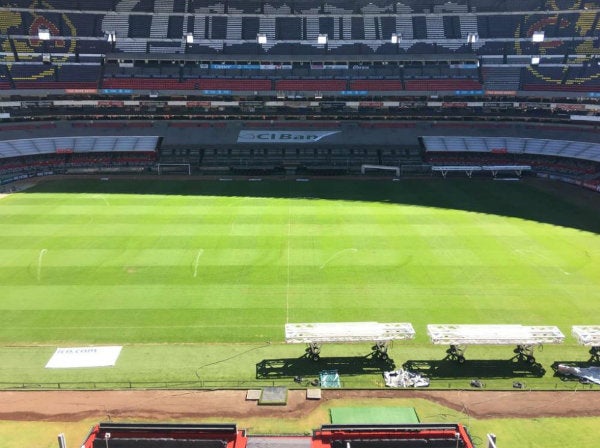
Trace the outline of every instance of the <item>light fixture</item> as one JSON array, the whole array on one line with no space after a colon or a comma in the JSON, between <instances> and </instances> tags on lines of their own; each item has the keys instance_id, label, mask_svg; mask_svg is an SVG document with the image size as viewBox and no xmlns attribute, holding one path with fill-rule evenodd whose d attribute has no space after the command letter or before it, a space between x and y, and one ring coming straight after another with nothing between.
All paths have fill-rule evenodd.
<instances>
[{"instance_id":1,"label":"light fixture","mask_svg":"<svg viewBox=\"0 0 600 448\"><path fill-rule=\"evenodd\" d=\"M317 43L322 45L327 44L328 39L328 35L326 34L319 34L317 38Z\"/></svg>"},{"instance_id":2,"label":"light fixture","mask_svg":"<svg viewBox=\"0 0 600 448\"><path fill-rule=\"evenodd\" d=\"M393 44L398 44L402 39L402 35L400 34L393 33L391 36L390 42Z\"/></svg>"},{"instance_id":3,"label":"light fixture","mask_svg":"<svg viewBox=\"0 0 600 448\"><path fill-rule=\"evenodd\" d=\"M189 44L193 44L194 42L194 37L192 33L187 33L185 36L186 43Z\"/></svg>"},{"instance_id":4,"label":"light fixture","mask_svg":"<svg viewBox=\"0 0 600 448\"><path fill-rule=\"evenodd\" d=\"M38 37L40 40L44 40L46 41L50 39L50 32L48 29L40 28L38 30Z\"/></svg>"},{"instance_id":5,"label":"light fixture","mask_svg":"<svg viewBox=\"0 0 600 448\"><path fill-rule=\"evenodd\" d=\"M114 31L110 31L106 32L106 37L108 42L112 43L116 42L116 32Z\"/></svg>"},{"instance_id":6,"label":"light fixture","mask_svg":"<svg viewBox=\"0 0 600 448\"><path fill-rule=\"evenodd\" d=\"M544 37L545 35L544 31L535 31L532 36L532 42L538 43L544 41Z\"/></svg>"},{"instance_id":7,"label":"light fixture","mask_svg":"<svg viewBox=\"0 0 600 448\"><path fill-rule=\"evenodd\" d=\"M540 61L540 57L538 56L532 56L531 59L531 65L539 65Z\"/></svg>"},{"instance_id":8,"label":"light fixture","mask_svg":"<svg viewBox=\"0 0 600 448\"><path fill-rule=\"evenodd\" d=\"M258 34L257 35L257 40L258 44L263 45L267 43L267 38L266 34L260 33Z\"/></svg>"},{"instance_id":9,"label":"light fixture","mask_svg":"<svg viewBox=\"0 0 600 448\"><path fill-rule=\"evenodd\" d=\"M474 33L470 32L472 33L468 33L467 38L467 42L470 43L475 43L479 41L479 37L478 33Z\"/></svg>"}]
</instances>

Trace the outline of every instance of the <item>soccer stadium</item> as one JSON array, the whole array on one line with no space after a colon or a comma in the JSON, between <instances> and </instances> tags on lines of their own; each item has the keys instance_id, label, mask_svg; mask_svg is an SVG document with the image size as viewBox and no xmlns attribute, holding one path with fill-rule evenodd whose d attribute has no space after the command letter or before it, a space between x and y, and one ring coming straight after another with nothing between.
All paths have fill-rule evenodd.
<instances>
[{"instance_id":1,"label":"soccer stadium","mask_svg":"<svg viewBox=\"0 0 600 448\"><path fill-rule=\"evenodd\" d=\"M600 430L600 1L591 0L1 0L0 9L0 447L73 448L414 448L597 447Z\"/></svg>"}]
</instances>

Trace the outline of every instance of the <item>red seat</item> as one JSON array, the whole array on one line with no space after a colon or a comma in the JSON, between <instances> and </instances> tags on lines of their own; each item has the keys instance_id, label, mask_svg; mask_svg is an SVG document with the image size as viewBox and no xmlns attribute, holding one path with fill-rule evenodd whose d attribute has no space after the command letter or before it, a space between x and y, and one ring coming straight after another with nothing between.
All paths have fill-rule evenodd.
<instances>
[{"instance_id":1,"label":"red seat","mask_svg":"<svg viewBox=\"0 0 600 448\"><path fill-rule=\"evenodd\" d=\"M97 85L95 82L69 82L47 81L16 81L15 84L16 89L96 89Z\"/></svg>"},{"instance_id":2,"label":"red seat","mask_svg":"<svg viewBox=\"0 0 600 448\"><path fill-rule=\"evenodd\" d=\"M403 90L402 82L399 80L392 80L389 79L385 80L356 80L350 82L350 90L382 91L396 91Z\"/></svg>"},{"instance_id":3,"label":"red seat","mask_svg":"<svg viewBox=\"0 0 600 448\"><path fill-rule=\"evenodd\" d=\"M201 79L197 80L201 89L208 90L220 90L243 91L272 91L272 84L270 80L266 79L214 79Z\"/></svg>"},{"instance_id":4,"label":"red seat","mask_svg":"<svg viewBox=\"0 0 600 448\"><path fill-rule=\"evenodd\" d=\"M104 80L103 85L104 88L136 89L149 90L195 90L199 89L206 90L256 91L272 91L271 81L266 79L221 79L217 78L195 79L189 79L182 81L175 79L141 78L109 78Z\"/></svg>"},{"instance_id":5,"label":"red seat","mask_svg":"<svg viewBox=\"0 0 600 448\"><path fill-rule=\"evenodd\" d=\"M303 79L293 80L278 80L276 83L276 90L289 91L300 91L304 90L315 91L343 91L347 90L346 81L344 80L337 80L331 79L327 80L319 79Z\"/></svg>"},{"instance_id":6,"label":"red seat","mask_svg":"<svg viewBox=\"0 0 600 448\"><path fill-rule=\"evenodd\" d=\"M596 91L600 92L600 86L586 85L569 85L547 84L527 84L523 86L523 90L534 91L559 91L588 92L592 92Z\"/></svg>"},{"instance_id":7,"label":"red seat","mask_svg":"<svg viewBox=\"0 0 600 448\"><path fill-rule=\"evenodd\" d=\"M479 82L469 79L415 79L405 80L406 90L425 91L441 91L464 90L481 90L482 86Z\"/></svg>"}]
</instances>

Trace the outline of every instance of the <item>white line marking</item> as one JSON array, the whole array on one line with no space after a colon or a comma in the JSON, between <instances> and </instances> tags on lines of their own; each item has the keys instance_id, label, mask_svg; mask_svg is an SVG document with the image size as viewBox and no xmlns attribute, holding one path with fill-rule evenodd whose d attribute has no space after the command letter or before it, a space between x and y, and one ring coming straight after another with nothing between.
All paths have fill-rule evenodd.
<instances>
[{"instance_id":1,"label":"white line marking","mask_svg":"<svg viewBox=\"0 0 600 448\"><path fill-rule=\"evenodd\" d=\"M359 250L355 248L348 248L339 251L334 254L324 263L319 267L319 269L323 269L327 264L340 255L345 252L349 252L348 251L352 252L356 252Z\"/></svg>"},{"instance_id":2,"label":"white line marking","mask_svg":"<svg viewBox=\"0 0 600 448\"><path fill-rule=\"evenodd\" d=\"M98 326L94 325L92 326L88 325L82 326L67 326L63 325L55 326L49 326L39 327L41 326L23 327L19 326L18 329L42 329L46 330L53 329L84 329L88 328L101 329L150 329L187 328L239 328L239 324L234 324L230 325L226 324L210 324L200 323L202 324L190 325L151 325L143 326L145 325L131 326L112 326L102 325ZM244 324L244 327L255 328L280 328L280 324ZM151 343L143 345L159 345ZM56 345L50 344L50 346L56 347Z\"/></svg>"},{"instance_id":3,"label":"white line marking","mask_svg":"<svg viewBox=\"0 0 600 448\"><path fill-rule=\"evenodd\" d=\"M197 253L194 264L194 271L193 276L194 278L197 277L197 272L199 260L203 253L203 249L200 249Z\"/></svg>"},{"instance_id":4,"label":"white line marking","mask_svg":"<svg viewBox=\"0 0 600 448\"><path fill-rule=\"evenodd\" d=\"M110 205L109 201L105 198L105 196L101 194L97 194L97 195L93 196L100 199L102 199L105 204L105 205L110 206Z\"/></svg>"},{"instance_id":5,"label":"white line marking","mask_svg":"<svg viewBox=\"0 0 600 448\"><path fill-rule=\"evenodd\" d=\"M41 277L42 260L44 255L47 253L47 249L41 249L38 257L37 276L37 281L40 281Z\"/></svg>"},{"instance_id":6,"label":"white line marking","mask_svg":"<svg viewBox=\"0 0 600 448\"><path fill-rule=\"evenodd\" d=\"M531 255L537 256L547 261L552 263L553 262L551 258L539 252L533 250L521 249L514 249L515 252L520 254L523 255L527 256L528 254ZM558 266L554 266L555 268L559 270L565 275L571 275L571 273L565 270Z\"/></svg>"}]
</instances>

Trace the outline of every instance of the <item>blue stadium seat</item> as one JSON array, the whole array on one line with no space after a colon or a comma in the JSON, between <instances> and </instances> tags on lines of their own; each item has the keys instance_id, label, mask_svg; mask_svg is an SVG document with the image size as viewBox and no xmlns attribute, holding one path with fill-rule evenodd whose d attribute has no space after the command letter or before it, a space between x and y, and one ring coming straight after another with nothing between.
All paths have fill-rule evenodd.
<instances>
[{"instance_id":1,"label":"blue stadium seat","mask_svg":"<svg viewBox=\"0 0 600 448\"><path fill-rule=\"evenodd\" d=\"M152 20L152 16L148 15L129 15L129 26L128 37L133 38L146 38L150 37L150 31Z\"/></svg>"}]
</instances>

